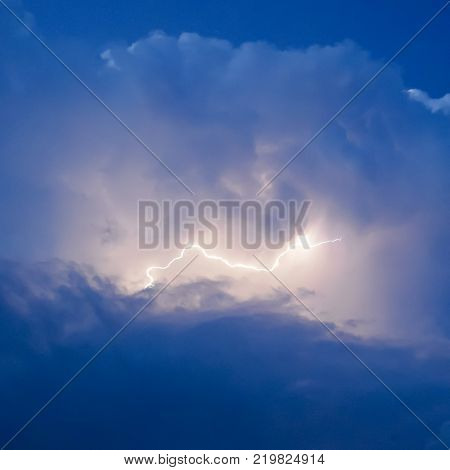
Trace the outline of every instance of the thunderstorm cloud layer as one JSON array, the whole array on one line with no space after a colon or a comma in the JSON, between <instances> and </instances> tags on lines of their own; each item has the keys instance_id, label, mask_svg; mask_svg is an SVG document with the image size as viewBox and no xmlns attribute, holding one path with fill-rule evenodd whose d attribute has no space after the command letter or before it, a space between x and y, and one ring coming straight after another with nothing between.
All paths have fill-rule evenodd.
<instances>
[{"instance_id":1,"label":"thunderstorm cloud layer","mask_svg":"<svg viewBox=\"0 0 450 470\"><path fill-rule=\"evenodd\" d=\"M296 448L300 441L304 448L436 448L440 444L403 408L267 273L229 268L236 263L256 265L252 253L238 249L228 252L219 249L197 259L81 380L13 444L18 448L84 447L111 448L167 447ZM163 284L183 266L183 259L159 274L148 288L148 266L166 266L180 250L138 250L137 201L191 198L187 191L106 112L31 36L19 31L16 24L5 22L5 46L0 53L0 136L0 198L2 225L0 251L1 373L4 378L1 436L4 441ZM404 80L401 67L393 64L261 195L261 200L312 200L306 231L312 240L343 240L285 256L275 272L331 329L344 338L417 412L443 440L450 440L449 312L449 238L448 207L449 94L434 95ZM132 41L110 41L99 48L82 41L61 37L57 53L72 58L71 66L120 117L196 194L195 198L253 199L260 188L384 63L352 40L285 49L264 41L235 42L194 33L170 34L157 29ZM269 267L279 258L281 251L256 253ZM215 262L214 256L225 256L230 265ZM30 15L29 25L40 24Z\"/></svg>"}]
</instances>

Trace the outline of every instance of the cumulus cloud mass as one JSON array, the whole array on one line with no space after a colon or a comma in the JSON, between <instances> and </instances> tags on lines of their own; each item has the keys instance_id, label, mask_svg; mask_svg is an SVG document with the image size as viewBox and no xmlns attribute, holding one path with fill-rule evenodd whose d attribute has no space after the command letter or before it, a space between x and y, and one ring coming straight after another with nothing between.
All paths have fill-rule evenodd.
<instances>
[{"instance_id":1,"label":"cumulus cloud mass","mask_svg":"<svg viewBox=\"0 0 450 470\"><path fill-rule=\"evenodd\" d=\"M166 264L179 250L138 250L137 201L191 198L190 194L68 74L42 49L36 49L33 78L29 77L30 63L3 50L1 153L2 258L2 281L1 296L5 353L16 365L2 369L16 390L27 388L45 359L55 378L36 387L35 398L18 416L6 414L8 429L16 427L74 368L184 265L180 261L159 274L154 287L147 289L146 267ZM342 242L296 252L284 259L276 274L332 329L342 335L408 398L443 437L448 430L448 360L450 324L448 318L448 206L449 94L434 100L421 90L405 90L401 69L393 65L260 195L260 199L312 200L305 231L313 242L342 236ZM138 321L136 329L65 398L92 380L92 388L66 419L77 421L77 408L115 407L119 440L133 416L139 423L124 446L145 447L149 434L155 446L181 446L218 447L222 438L232 447L343 446L363 447L369 439L374 447L434 447L437 443L421 428L408 442L402 434L414 422L367 372L348 357L307 311L268 274L234 269L200 256ZM71 41L66 48L88 57L76 70L133 131L195 192L195 198L250 199L280 168L383 64L352 41L284 50L263 41L238 44L189 32L176 36L156 30L130 44L111 43L101 51ZM219 249L212 252L235 262L256 263L252 251ZM102 419L77 444L113 447L117 441L99 442L93 436L103 434ZM30 432L24 436L23 446L48 446L48 435ZM366 436L345 418L351 414L375 423ZM98 388L113 362L117 377L105 379L111 394L105 402ZM279 253L260 249L256 255L269 265ZM133 388L132 399L144 410L143 415L127 401L124 382ZM53 435L57 446L70 446L71 435ZM43 419L57 425L59 405ZM7 389L4 400L14 409L17 399ZM428 408L419 398L430 393L436 398ZM325 419L332 409L337 409L336 426ZM31 37L23 36L17 49L29 47ZM10 342L16 331L21 331L19 344ZM267 367L276 372L270 380L263 373ZM181 393L187 406L175 403ZM191 432L192 419L202 423ZM264 382L269 395L258 392ZM80 421L71 432L84 429ZM218 432L208 432L214 422ZM413 101L421 102L434 116ZM290 439L276 440L277 433Z\"/></svg>"}]
</instances>

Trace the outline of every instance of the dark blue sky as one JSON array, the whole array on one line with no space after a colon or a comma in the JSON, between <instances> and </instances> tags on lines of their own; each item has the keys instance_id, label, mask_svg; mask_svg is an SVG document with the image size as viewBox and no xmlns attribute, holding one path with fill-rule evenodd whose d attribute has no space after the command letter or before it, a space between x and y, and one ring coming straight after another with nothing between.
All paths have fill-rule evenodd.
<instances>
[{"instance_id":1,"label":"dark blue sky","mask_svg":"<svg viewBox=\"0 0 450 470\"><path fill-rule=\"evenodd\" d=\"M322 1L99 1L11 0L8 4L154 149L204 197L253 197L263 179L280 167L335 111L443 5L443 1ZM12 443L10 448L232 448L435 449L443 446L380 382L269 278L240 277L200 262L199 267L170 289ZM142 291L148 264L166 263L172 253L136 250L136 201L143 198L178 198L187 196L48 52L0 6L0 374L0 440L2 445L145 301L153 290ZM446 10L397 60L311 147L276 183L267 197L313 199L312 225L319 239L342 234L345 244L316 254L309 265L289 265L282 274L294 291L313 305L333 331L343 338L443 441L450 445L450 349L448 237L450 106L450 9Z\"/></svg>"},{"instance_id":2,"label":"dark blue sky","mask_svg":"<svg viewBox=\"0 0 450 470\"><path fill-rule=\"evenodd\" d=\"M268 41L281 48L305 47L312 44L329 45L350 38L369 51L374 58L388 60L445 2L440 0L396 1L381 0L371 4L355 0L340 2L329 0L318 2L287 0L280 2L248 0L239 1L209 0L152 0L131 2L124 0L109 1L105 0L65 2L63 8L58 0L26 0L22 4L39 18L39 29L50 41L67 36L82 40L101 48L111 42L132 42L156 28L175 36L183 32L195 32L201 35L227 39L237 45L246 41ZM449 12L447 12L395 62L403 68L406 86L429 90L432 95L441 96L448 91L448 58L450 54Z\"/></svg>"}]
</instances>

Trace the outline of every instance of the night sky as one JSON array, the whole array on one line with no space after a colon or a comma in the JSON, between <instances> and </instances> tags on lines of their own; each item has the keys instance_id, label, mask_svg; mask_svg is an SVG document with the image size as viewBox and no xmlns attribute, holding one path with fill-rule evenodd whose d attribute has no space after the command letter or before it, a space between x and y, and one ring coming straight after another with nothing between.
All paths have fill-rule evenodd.
<instances>
[{"instance_id":1,"label":"night sky","mask_svg":"<svg viewBox=\"0 0 450 470\"><path fill-rule=\"evenodd\" d=\"M342 241L286 258L276 275L321 318L320 322L269 274L233 269L201 256L7 446L12 449L437 449L450 445L450 310L449 277L450 11L448 7L261 195L260 200L312 200L308 232L315 241L342 237ZM105 1L4 0L40 39L196 193L194 199L255 199L258 189L445 3L441 1L392 2L328 1ZM147 288L146 267L167 264L178 250L139 250L137 242L137 200L186 200L192 197L47 50L0 4L0 439L2 445L187 262L187 258L158 273L155 285ZM214 252L235 262L255 263L251 253L238 249ZM266 250L257 253L269 265L277 255Z\"/></svg>"}]
</instances>

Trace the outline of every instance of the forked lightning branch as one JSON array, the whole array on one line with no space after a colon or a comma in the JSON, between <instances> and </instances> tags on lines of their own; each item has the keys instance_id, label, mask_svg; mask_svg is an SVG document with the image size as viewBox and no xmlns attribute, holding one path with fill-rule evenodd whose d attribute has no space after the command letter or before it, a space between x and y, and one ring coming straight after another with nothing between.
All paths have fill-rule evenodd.
<instances>
[{"instance_id":1,"label":"forked lightning branch","mask_svg":"<svg viewBox=\"0 0 450 470\"><path fill-rule=\"evenodd\" d=\"M163 271L168 269L177 261L183 259L186 253L191 250L198 251L207 259L220 262L232 269L241 269L259 272L267 271L266 268L242 263L233 263L221 256L209 254L204 248L197 244L181 249L180 253L164 266L151 266L147 268L146 273L149 281L146 287L152 287L155 283L155 277L151 274L155 271ZM302 244L298 237L294 246L288 245L282 253L277 256L271 267L269 267L269 271L273 271L279 267L281 259L295 250L301 248ZM335 238L337 239L325 240L320 242L309 244L309 249L318 247L327 244L331 244L341 242L343 238Z\"/></svg>"}]
</instances>

